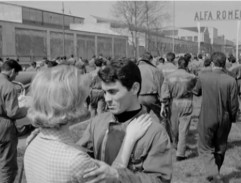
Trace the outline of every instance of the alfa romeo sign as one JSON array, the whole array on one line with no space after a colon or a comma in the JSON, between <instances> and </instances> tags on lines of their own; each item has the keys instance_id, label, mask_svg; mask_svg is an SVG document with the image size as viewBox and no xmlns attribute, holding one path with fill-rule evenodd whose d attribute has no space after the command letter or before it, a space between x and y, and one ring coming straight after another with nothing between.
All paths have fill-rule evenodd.
<instances>
[{"instance_id":1,"label":"alfa romeo sign","mask_svg":"<svg viewBox=\"0 0 241 183\"><path fill-rule=\"evenodd\" d=\"M241 10L219 10L215 12L209 11L200 11L195 13L194 21L210 21L227 20L241 20Z\"/></svg>"}]
</instances>

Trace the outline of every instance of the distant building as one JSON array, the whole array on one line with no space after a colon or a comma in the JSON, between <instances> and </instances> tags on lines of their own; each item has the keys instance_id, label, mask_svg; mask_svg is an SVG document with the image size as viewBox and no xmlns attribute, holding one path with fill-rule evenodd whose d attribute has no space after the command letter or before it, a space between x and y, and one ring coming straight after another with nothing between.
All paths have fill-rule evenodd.
<instances>
[{"instance_id":1,"label":"distant building","mask_svg":"<svg viewBox=\"0 0 241 183\"><path fill-rule=\"evenodd\" d=\"M218 36L218 32L217 28L211 27L200 27L200 42L201 48L200 52L202 53L206 53L206 52L210 53L216 51L222 51L228 54L229 53L233 53L234 51L234 44L232 41L228 40L223 36ZM195 42L197 43L198 41L198 28L196 27L175 27L173 30L173 27L167 27L162 30L162 31L165 35L167 37L178 39Z\"/></svg>"},{"instance_id":2,"label":"distant building","mask_svg":"<svg viewBox=\"0 0 241 183\"><path fill-rule=\"evenodd\" d=\"M68 57L73 54L76 58L81 56L84 59L89 59L94 55L102 54L104 56L119 57L124 56L128 56L128 38L112 31L111 32L105 31L91 31L94 29L99 30L92 27L82 30L74 30L73 25L84 25L85 21L84 17L80 17L47 11L23 6L0 2L0 57L20 58L20 63L24 61L29 63L34 60L42 59L43 57L47 57L51 59L64 55Z\"/></svg>"}]
</instances>

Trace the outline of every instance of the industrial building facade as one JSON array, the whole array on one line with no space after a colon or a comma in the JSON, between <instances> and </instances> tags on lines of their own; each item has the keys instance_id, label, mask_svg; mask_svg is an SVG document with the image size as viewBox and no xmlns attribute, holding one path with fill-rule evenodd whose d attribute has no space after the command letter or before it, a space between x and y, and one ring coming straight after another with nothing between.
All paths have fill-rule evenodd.
<instances>
[{"instance_id":1,"label":"industrial building facade","mask_svg":"<svg viewBox=\"0 0 241 183\"><path fill-rule=\"evenodd\" d=\"M88 59L95 55L101 54L105 56L118 57L127 56L128 41L126 36L85 32L70 30L68 25L76 23L81 24L84 20L83 18L66 15L30 8L12 5L4 3L0 3L0 57L12 57L19 58L20 61L31 61L39 59L43 57L47 57L51 59L60 56L65 56L69 57L72 53L76 56ZM13 16L5 16L5 14L11 15Z\"/></svg>"}]
</instances>

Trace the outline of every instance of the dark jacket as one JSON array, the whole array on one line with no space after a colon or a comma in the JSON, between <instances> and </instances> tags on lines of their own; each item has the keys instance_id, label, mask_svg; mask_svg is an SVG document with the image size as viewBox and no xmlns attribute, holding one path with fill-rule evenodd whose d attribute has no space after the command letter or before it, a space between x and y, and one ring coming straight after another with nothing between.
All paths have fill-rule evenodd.
<instances>
[{"instance_id":1,"label":"dark jacket","mask_svg":"<svg viewBox=\"0 0 241 183\"><path fill-rule=\"evenodd\" d=\"M219 123L228 123L235 122L236 118L236 114L238 110L238 94L237 85L235 79L229 75L222 69L216 69L211 72L207 72L200 75L196 84L195 88L193 89L193 93L198 96L202 95L202 103L199 124L205 124L205 126L211 125Z\"/></svg>"}]
</instances>

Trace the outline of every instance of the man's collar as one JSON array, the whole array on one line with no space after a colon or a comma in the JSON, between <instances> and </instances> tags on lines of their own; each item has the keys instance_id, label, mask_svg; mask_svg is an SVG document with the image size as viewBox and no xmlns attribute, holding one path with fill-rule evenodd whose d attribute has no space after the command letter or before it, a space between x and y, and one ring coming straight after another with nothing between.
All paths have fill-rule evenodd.
<instances>
[{"instance_id":1,"label":"man's collar","mask_svg":"<svg viewBox=\"0 0 241 183\"><path fill-rule=\"evenodd\" d=\"M8 74L3 72L1 72L1 75L5 78L10 81L10 78Z\"/></svg>"},{"instance_id":2,"label":"man's collar","mask_svg":"<svg viewBox=\"0 0 241 183\"><path fill-rule=\"evenodd\" d=\"M146 107L142 105L142 109L139 111L141 112L139 112L134 116L125 122L123 123L119 123L117 119L115 118L114 114L111 114L109 120L108 118L108 123L111 124L124 124L122 125L127 126L133 119L138 117L143 114L146 114L147 112L147 111Z\"/></svg>"}]
</instances>

